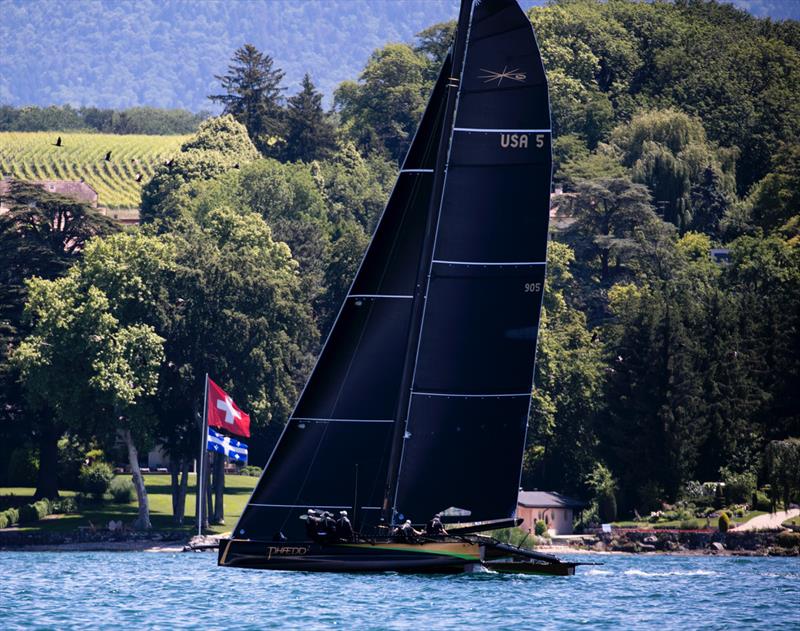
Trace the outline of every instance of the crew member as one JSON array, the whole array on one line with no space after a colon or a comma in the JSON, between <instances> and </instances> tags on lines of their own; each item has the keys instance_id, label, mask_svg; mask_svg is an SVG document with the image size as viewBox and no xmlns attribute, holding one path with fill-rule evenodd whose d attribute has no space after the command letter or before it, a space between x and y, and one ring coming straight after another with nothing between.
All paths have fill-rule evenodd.
<instances>
[{"instance_id":1,"label":"crew member","mask_svg":"<svg viewBox=\"0 0 800 631\"><path fill-rule=\"evenodd\" d=\"M340 540L348 541L352 541L354 533L351 522L349 520L346 509L339 512L339 517L336 522L337 533Z\"/></svg>"},{"instance_id":2,"label":"crew member","mask_svg":"<svg viewBox=\"0 0 800 631\"><path fill-rule=\"evenodd\" d=\"M407 519L399 529L399 536L407 542L411 543L415 542L422 533L413 528L411 521Z\"/></svg>"},{"instance_id":3,"label":"crew member","mask_svg":"<svg viewBox=\"0 0 800 631\"><path fill-rule=\"evenodd\" d=\"M440 536L447 535L446 531L441 520L441 513L438 513L427 523L425 531L427 535Z\"/></svg>"},{"instance_id":4,"label":"crew member","mask_svg":"<svg viewBox=\"0 0 800 631\"><path fill-rule=\"evenodd\" d=\"M306 533L310 540L315 541L319 541L321 537L322 521L314 509L308 509L305 523Z\"/></svg>"},{"instance_id":5,"label":"crew member","mask_svg":"<svg viewBox=\"0 0 800 631\"><path fill-rule=\"evenodd\" d=\"M322 529L325 531L319 535L327 541L337 541L337 530L336 523L331 512L325 511L322 516Z\"/></svg>"}]
</instances>

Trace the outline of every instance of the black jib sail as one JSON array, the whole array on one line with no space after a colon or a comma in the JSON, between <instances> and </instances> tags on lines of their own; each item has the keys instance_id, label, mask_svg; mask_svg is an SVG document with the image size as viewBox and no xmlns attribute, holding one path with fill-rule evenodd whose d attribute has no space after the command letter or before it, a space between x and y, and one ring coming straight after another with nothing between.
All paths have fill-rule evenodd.
<instances>
[{"instance_id":1,"label":"black jib sail","mask_svg":"<svg viewBox=\"0 0 800 631\"><path fill-rule=\"evenodd\" d=\"M304 391L233 534L242 539L304 538L303 522L298 519L309 508L350 511L357 530L365 530L384 516L395 522L409 517L418 523L447 508L467 522L507 518L514 514L525 438L545 269L551 162L549 106L543 68L530 23L514 0L484 0L463 5L455 52L446 61L390 199L352 287Z\"/></svg>"},{"instance_id":2,"label":"black jib sail","mask_svg":"<svg viewBox=\"0 0 800 631\"><path fill-rule=\"evenodd\" d=\"M407 341L411 324L412 302L429 204L437 147L442 128L444 83L450 72L449 59L444 65L392 193L354 281L298 403L235 530L234 537L271 539L279 533L293 539L303 539L304 525L298 518L310 508L348 511L357 530L379 522Z\"/></svg>"}]
</instances>

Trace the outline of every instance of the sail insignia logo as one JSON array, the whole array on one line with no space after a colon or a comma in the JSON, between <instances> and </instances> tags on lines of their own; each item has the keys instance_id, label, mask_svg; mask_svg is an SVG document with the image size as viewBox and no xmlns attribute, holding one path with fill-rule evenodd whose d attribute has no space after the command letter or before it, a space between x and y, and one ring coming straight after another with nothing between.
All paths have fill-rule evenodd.
<instances>
[{"instance_id":1,"label":"sail insignia logo","mask_svg":"<svg viewBox=\"0 0 800 631\"><path fill-rule=\"evenodd\" d=\"M519 68L509 70L506 65L503 70L499 72L493 71L484 68L480 68L482 72L486 73L477 77L480 79L484 79L484 83L489 83L497 80L497 86L499 87L504 79L519 82L525 82L527 75L525 72L520 72Z\"/></svg>"}]
</instances>

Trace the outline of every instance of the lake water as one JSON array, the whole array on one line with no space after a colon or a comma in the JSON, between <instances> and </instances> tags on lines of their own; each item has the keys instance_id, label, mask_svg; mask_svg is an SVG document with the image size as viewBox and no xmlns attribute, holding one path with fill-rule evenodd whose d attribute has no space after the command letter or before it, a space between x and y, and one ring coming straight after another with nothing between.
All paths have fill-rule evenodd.
<instances>
[{"instance_id":1,"label":"lake water","mask_svg":"<svg viewBox=\"0 0 800 631\"><path fill-rule=\"evenodd\" d=\"M595 629L645 628L660 629L800 629L800 559L645 556L579 556L573 560L603 562L604 566L580 567L575 577L480 574L433 577L428 576L317 574L226 569L216 567L214 554L120 553L34 553L0 552L0 628L9 629L123 628L127 629L222 628L387 629L537 629L581 627Z\"/></svg>"}]
</instances>

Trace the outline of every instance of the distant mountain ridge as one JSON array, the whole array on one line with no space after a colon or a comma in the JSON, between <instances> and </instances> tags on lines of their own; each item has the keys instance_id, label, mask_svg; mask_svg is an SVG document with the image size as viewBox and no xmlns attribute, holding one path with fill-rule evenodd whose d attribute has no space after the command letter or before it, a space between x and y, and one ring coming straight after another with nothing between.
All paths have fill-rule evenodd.
<instances>
[{"instance_id":1,"label":"distant mountain ridge","mask_svg":"<svg viewBox=\"0 0 800 631\"><path fill-rule=\"evenodd\" d=\"M213 75L223 73L234 50L248 41L275 58L277 66L285 70L288 93L295 92L304 73L308 71L330 105L333 89L343 80L356 78L373 50L391 41L410 42L416 33L437 22L455 18L459 0L256 0L233 2L208 2L168 0L70 0L0 0L0 103L15 105L38 105L65 104L120 108L145 105L193 110L213 109L206 96L219 90ZM780 19L800 16L800 3L771 0L733 0L736 5L758 15ZM545 0L521 0L526 9Z\"/></svg>"}]
</instances>

